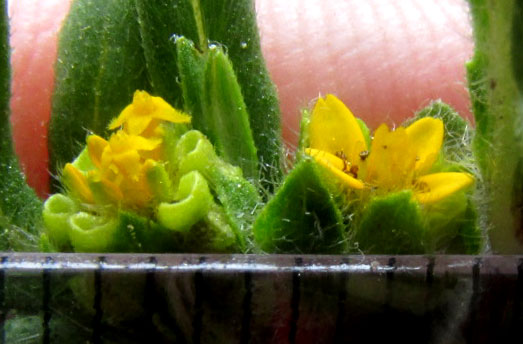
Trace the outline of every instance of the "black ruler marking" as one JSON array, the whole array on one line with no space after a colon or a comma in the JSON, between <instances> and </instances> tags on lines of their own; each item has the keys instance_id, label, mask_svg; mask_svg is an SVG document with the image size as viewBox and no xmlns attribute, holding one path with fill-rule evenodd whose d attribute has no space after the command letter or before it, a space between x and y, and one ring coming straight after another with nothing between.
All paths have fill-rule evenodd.
<instances>
[{"instance_id":1,"label":"black ruler marking","mask_svg":"<svg viewBox=\"0 0 523 344\"><path fill-rule=\"evenodd\" d=\"M157 309L156 283L155 276L156 269L157 263L156 257L151 256L147 262L153 266L146 269L145 282L143 302L144 302L143 307L145 316L144 320L145 326L144 326L148 333L143 333L144 336L142 340L145 340L145 338L152 339L156 340L154 336L156 331L153 321L153 317Z\"/></svg>"},{"instance_id":2,"label":"black ruler marking","mask_svg":"<svg viewBox=\"0 0 523 344\"><path fill-rule=\"evenodd\" d=\"M194 279L195 296L194 307L193 330L193 344L200 344L201 340L203 316L203 300L204 292L203 273L202 269L195 272ZM199 257L199 265L206 263L206 257Z\"/></svg>"},{"instance_id":3,"label":"black ruler marking","mask_svg":"<svg viewBox=\"0 0 523 344\"><path fill-rule=\"evenodd\" d=\"M428 260L428 262L426 270L426 279L425 281L428 288L432 287L434 280L434 274L435 262L435 258L433 257L429 257Z\"/></svg>"},{"instance_id":4,"label":"black ruler marking","mask_svg":"<svg viewBox=\"0 0 523 344\"><path fill-rule=\"evenodd\" d=\"M149 264L153 265L153 267L147 269L146 272L144 299L144 303L143 307L148 318L154 314L156 300L156 296L155 275L157 262L156 258L153 256L149 258Z\"/></svg>"},{"instance_id":5,"label":"black ruler marking","mask_svg":"<svg viewBox=\"0 0 523 344\"><path fill-rule=\"evenodd\" d=\"M50 343L50 324L51 316L50 301L51 297L50 280L50 269L46 267L43 269L42 282L42 286L43 290L42 299L43 321L42 322L43 330L43 334L42 343L46 344ZM53 264L53 260L52 257L46 257L45 262L46 265Z\"/></svg>"},{"instance_id":6,"label":"black ruler marking","mask_svg":"<svg viewBox=\"0 0 523 344\"><path fill-rule=\"evenodd\" d=\"M472 269L473 287L473 298L475 301L478 297L480 292L480 272L481 258L476 258L475 262Z\"/></svg>"},{"instance_id":7,"label":"black ruler marking","mask_svg":"<svg viewBox=\"0 0 523 344\"><path fill-rule=\"evenodd\" d=\"M242 323L240 343L245 344L249 343L250 339L250 327L252 315L252 298L253 292L252 277L252 273L249 269L244 272L244 285L245 291L242 308L243 310ZM255 261L252 257L248 259L248 266L252 265Z\"/></svg>"},{"instance_id":8,"label":"black ruler marking","mask_svg":"<svg viewBox=\"0 0 523 344\"><path fill-rule=\"evenodd\" d=\"M517 272L517 276L515 296L514 309L511 327L512 338L521 338L521 334L519 334L521 325L522 318L523 292L523 257L518 260Z\"/></svg>"},{"instance_id":9,"label":"black ruler marking","mask_svg":"<svg viewBox=\"0 0 523 344\"><path fill-rule=\"evenodd\" d=\"M95 312L92 325L93 329L92 336L92 342L96 344L102 343L102 320L103 316L102 301L102 276L103 266L106 260L106 257L99 257L99 266L94 272L94 295L93 308Z\"/></svg>"},{"instance_id":10,"label":"black ruler marking","mask_svg":"<svg viewBox=\"0 0 523 344\"><path fill-rule=\"evenodd\" d=\"M343 326L345 318L346 307L347 295L347 283L349 279L349 271L341 271L339 274L338 301L338 307L336 320L334 342L338 343L342 342ZM351 263L348 258L342 258L342 264L347 266Z\"/></svg>"},{"instance_id":11,"label":"black ruler marking","mask_svg":"<svg viewBox=\"0 0 523 344\"><path fill-rule=\"evenodd\" d=\"M296 339L297 328L297 324L299 319L299 307L301 292L300 288L301 280L301 275L299 270L294 270L292 278L292 287L291 308L291 312L290 327L288 341L290 344L294 344ZM295 267L301 267L303 264L303 259L299 257L295 259Z\"/></svg>"},{"instance_id":12,"label":"black ruler marking","mask_svg":"<svg viewBox=\"0 0 523 344\"><path fill-rule=\"evenodd\" d=\"M5 344L5 323L7 312L5 298L5 266L8 261L8 257L5 256L1 258L0 275L0 344Z\"/></svg>"},{"instance_id":13,"label":"black ruler marking","mask_svg":"<svg viewBox=\"0 0 523 344\"><path fill-rule=\"evenodd\" d=\"M387 265L389 268L386 273L386 291L385 308L385 312L388 312L390 309L390 304L392 300L393 284L396 267L396 258L392 257L390 257Z\"/></svg>"}]
</instances>

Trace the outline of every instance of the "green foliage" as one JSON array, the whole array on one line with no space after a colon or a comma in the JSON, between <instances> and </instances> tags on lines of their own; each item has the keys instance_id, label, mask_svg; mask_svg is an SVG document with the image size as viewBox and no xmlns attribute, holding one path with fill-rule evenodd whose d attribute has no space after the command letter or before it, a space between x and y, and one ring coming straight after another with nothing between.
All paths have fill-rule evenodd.
<instances>
[{"instance_id":1,"label":"green foliage","mask_svg":"<svg viewBox=\"0 0 523 344\"><path fill-rule=\"evenodd\" d=\"M109 121L131 102L134 91L138 89L155 92L150 83L143 50L139 24L134 1L121 0L109 1L89 1L77 0L72 3L70 13L60 33L58 57L55 67L55 84L49 133L50 169L55 174L65 163L73 160L81 150L87 134L91 131L102 136L108 136L106 128Z\"/></svg>"},{"instance_id":2,"label":"green foliage","mask_svg":"<svg viewBox=\"0 0 523 344\"><path fill-rule=\"evenodd\" d=\"M370 200L363 211L361 222L355 230L355 235L353 240L359 249L368 254L420 254L425 252L423 241L426 228L424 224L418 202L413 200L411 191L402 191L397 193L393 193L382 197L376 197Z\"/></svg>"},{"instance_id":3,"label":"green foliage","mask_svg":"<svg viewBox=\"0 0 523 344\"><path fill-rule=\"evenodd\" d=\"M202 51L208 51L208 44L218 42L227 49L232 65L218 49L209 73L219 80L227 80L225 89L215 86L210 88L213 97L228 95L232 91L232 101L225 97L217 110L220 116L227 116L222 112L237 104L242 95L245 102L241 116L249 115L248 120L252 129L252 137L248 142L236 142L238 147L248 153L248 159L241 164L251 163L256 152L259 161L272 167L261 168L263 180L277 180L281 175L280 165L281 153L279 110L275 90L268 76L261 53L255 20L254 7L252 1L214 0L210 1L188 0L133 1L77 0L73 4L60 36L55 89L49 139L51 162L50 168L54 172L77 155L88 130L104 136L108 122L127 105L136 89L143 89L163 98L176 107L183 107L182 89L179 83L178 58L173 36L184 36L196 43L196 48ZM241 88L234 86L231 90L232 68ZM258 175L255 165L246 172L248 176ZM252 147L252 138L257 147Z\"/></svg>"},{"instance_id":4,"label":"green foliage","mask_svg":"<svg viewBox=\"0 0 523 344\"><path fill-rule=\"evenodd\" d=\"M209 140L198 131L191 131L182 136L178 143L175 154L174 160L178 161L178 173L186 173L193 170L201 173L206 179L219 204L223 207L224 215L239 240L242 249L246 248L245 244L250 239L251 227L254 221L256 214L256 210L261 201L255 187L243 177L240 169L225 162L221 159L217 157Z\"/></svg>"},{"instance_id":5,"label":"green foliage","mask_svg":"<svg viewBox=\"0 0 523 344\"><path fill-rule=\"evenodd\" d=\"M255 146L249 122L249 118L239 85L236 78L231 64L221 47L217 46L201 54L195 49L193 43L185 38L181 37L176 40L178 59L185 109L192 116L193 126L208 136L216 147L218 154L231 164L241 167L246 177L258 181L259 169Z\"/></svg>"},{"instance_id":6,"label":"green foliage","mask_svg":"<svg viewBox=\"0 0 523 344\"><path fill-rule=\"evenodd\" d=\"M269 253L313 253L333 254L345 252L347 243L345 235L342 216L331 194L325 186L315 163L309 159L299 162L286 178L283 184L277 191L275 195L260 213L254 225L253 231L256 242L260 249Z\"/></svg>"},{"instance_id":7,"label":"green foliage","mask_svg":"<svg viewBox=\"0 0 523 344\"><path fill-rule=\"evenodd\" d=\"M427 252L431 252L453 254L479 254L483 248L483 236L477 222L477 214L476 207L468 192L461 191L435 204L425 206L423 210L423 216L427 226L426 235L424 239Z\"/></svg>"},{"instance_id":8,"label":"green foliage","mask_svg":"<svg viewBox=\"0 0 523 344\"><path fill-rule=\"evenodd\" d=\"M484 234L479 226L476 199L470 190L465 190L457 193L435 204L423 206L423 216L427 224L427 231L424 239L426 251L431 252L455 254L479 254L484 247ZM443 121L445 129L441 157L434 167L439 171L458 172L465 171L477 175L477 167L475 157L472 152L472 144L473 132L466 120L462 117L450 106L440 101L435 101L417 113L413 120L425 117L439 118Z\"/></svg>"},{"instance_id":9,"label":"green foliage","mask_svg":"<svg viewBox=\"0 0 523 344\"><path fill-rule=\"evenodd\" d=\"M349 190L339 183L326 169L320 176L330 195L335 196L335 202L341 210L345 223L341 221L337 224L347 226L347 246L350 251L377 254L460 253L477 254L483 247L483 235L478 226L477 213L471 190L463 190L445 199L433 204L421 204L415 200L411 190L398 191L385 195L377 195L370 190ZM476 171L471 149L471 133L468 123L448 105L438 101L432 103L403 125L406 126L423 117L430 117L442 119L445 131L440 158L433 167L433 172L465 171L471 173ZM308 128L310 121L310 111L304 110L302 114L300 142L297 154L298 166L304 161L309 161L303 150L309 146ZM293 226L288 226L281 230L259 235L255 226L255 239L273 243L263 236L270 236L273 241L293 234ZM289 215L282 210L280 214L272 210L270 221L266 219L264 224L266 228L281 227L279 223ZM362 120L357 120L370 148L370 131ZM280 201L279 206L281 207L294 201ZM291 212L300 213L304 211L291 208ZM294 170L285 181L284 185L290 180ZM291 199L295 200L294 195L285 195ZM290 245L284 248L293 252ZM263 210L261 216L269 211Z\"/></svg>"},{"instance_id":10,"label":"green foliage","mask_svg":"<svg viewBox=\"0 0 523 344\"><path fill-rule=\"evenodd\" d=\"M523 27L523 6L520 1L511 0L503 1L469 0L474 27L475 49L472 61L467 64L468 79L476 122L476 135L474 141L474 149L481 172L484 186L480 208L484 217L483 222L487 224L493 252L506 254L523 252L523 244L521 240L522 219L521 210L523 205L520 184L523 173L521 169L523 157L523 108L521 104L523 79L523 68L521 67Z\"/></svg>"},{"instance_id":11,"label":"green foliage","mask_svg":"<svg viewBox=\"0 0 523 344\"><path fill-rule=\"evenodd\" d=\"M168 170L160 162L148 171L147 179L154 197L144 209L124 209L108 200L85 205L74 194L74 190L66 190L66 194L55 194L46 201L43 213L46 232L39 245L47 250L86 252L239 252L246 251L257 207L260 201L256 188L243 177L240 168L230 165L217 156L211 143L200 131L192 130L183 133L183 125L166 125L165 130L166 158ZM85 149L73 163L83 173L94 167ZM104 186L100 189L93 193L104 194Z\"/></svg>"}]
</instances>

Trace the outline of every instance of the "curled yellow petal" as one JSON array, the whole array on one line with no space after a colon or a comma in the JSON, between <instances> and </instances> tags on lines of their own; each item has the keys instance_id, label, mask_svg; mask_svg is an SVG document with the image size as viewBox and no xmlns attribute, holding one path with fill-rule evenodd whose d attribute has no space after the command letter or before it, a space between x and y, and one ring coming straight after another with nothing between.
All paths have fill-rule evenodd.
<instances>
[{"instance_id":1,"label":"curled yellow petal","mask_svg":"<svg viewBox=\"0 0 523 344\"><path fill-rule=\"evenodd\" d=\"M367 150L366 141L357 120L351 112L338 98L333 95L328 95L324 98L319 98L313 110L309 127L310 148L321 150L333 154L342 154L346 156L348 160L354 163L358 161L360 152Z\"/></svg>"},{"instance_id":2,"label":"curled yellow petal","mask_svg":"<svg viewBox=\"0 0 523 344\"><path fill-rule=\"evenodd\" d=\"M157 106L157 108L153 115L154 118L157 119L173 123L191 123L191 117L184 113L173 108L161 98L157 97L153 97L160 99L157 101L163 103L167 106L161 105L163 106Z\"/></svg>"},{"instance_id":3,"label":"curled yellow petal","mask_svg":"<svg viewBox=\"0 0 523 344\"><path fill-rule=\"evenodd\" d=\"M90 187L98 202L105 203L109 202L112 203L119 202L123 200L124 196L122 192L117 184L100 175L97 171L90 171L88 174L87 179Z\"/></svg>"},{"instance_id":4,"label":"curled yellow petal","mask_svg":"<svg viewBox=\"0 0 523 344\"><path fill-rule=\"evenodd\" d=\"M108 141L97 135L90 135L87 139L87 145L88 149L89 157L95 166L99 168L101 167L101 158L104 150L108 145Z\"/></svg>"},{"instance_id":5,"label":"curled yellow petal","mask_svg":"<svg viewBox=\"0 0 523 344\"><path fill-rule=\"evenodd\" d=\"M146 91L136 90L133 96L133 102L124 108L124 109L117 118L113 119L109 125L108 124L108 129L113 130L123 125L127 122L134 117L140 116L140 117L145 115L145 117L153 111L154 111L154 107L151 98L152 98Z\"/></svg>"},{"instance_id":6,"label":"curled yellow petal","mask_svg":"<svg viewBox=\"0 0 523 344\"><path fill-rule=\"evenodd\" d=\"M347 162L345 162L340 158L330 153L316 149L312 148L308 148L304 150L309 156L313 157L316 161L320 162L321 161L325 165L329 164L330 165L335 168L341 170L346 169L347 165L346 167Z\"/></svg>"},{"instance_id":7,"label":"curled yellow petal","mask_svg":"<svg viewBox=\"0 0 523 344\"><path fill-rule=\"evenodd\" d=\"M346 161L344 161L336 156L327 152L315 149L309 149L304 150L307 154L314 158L315 161L329 170L343 183L351 188L356 189L362 189L365 187L364 183L360 180L352 176L350 170L350 165L348 166Z\"/></svg>"},{"instance_id":8,"label":"curled yellow petal","mask_svg":"<svg viewBox=\"0 0 523 344\"><path fill-rule=\"evenodd\" d=\"M118 131L110 137L109 143L111 150L116 153L120 153L129 150L133 150L150 151L155 149L161 144L162 140L160 139L149 139L141 136L135 135L129 135L122 131Z\"/></svg>"},{"instance_id":9,"label":"curled yellow petal","mask_svg":"<svg viewBox=\"0 0 523 344\"><path fill-rule=\"evenodd\" d=\"M132 104L126 106L119 116L113 119L109 124L107 128L110 130L113 130L123 125L128 119L128 118L132 116L133 112Z\"/></svg>"},{"instance_id":10,"label":"curled yellow petal","mask_svg":"<svg viewBox=\"0 0 523 344\"><path fill-rule=\"evenodd\" d=\"M474 183L474 178L470 173L450 172L444 172L440 173L436 173L423 176L418 178L414 186L414 196L420 203L427 204L433 203L441 200L460 190L466 188Z\"/></svg>"},{"instance_id":11,"label":"curled yellow petal","mask_svg":"<svg viewBox=\"0 0 523 344\"><path fill-rule=\"evenodd\" d=\"M129 134L134 135L139 135L145 131L153 119L151 116L143 115L132 115L134 116L130 116L126 122L126 126L125 129Z\"/></svg>"},{"instance_id":12,"label":"curled yellow petal","mask_svg":"<svg viewBox=\"0 0 523 344\"><path fill-rule=\"evenodd\" d=\"M83 201L87 203L94 203L94 198L92 193L88 185L86 177L77 169L70 163L67 163L64 168L62 176L64 180L65 185L69 188L69 190Z\"/></svg>"},{"instance_id":13,"label":"curled yellow petal","mask_svg":"<svg viewBox=\"0 0 523 344\"><path fill-rule=\"evenodd\" d=\"M135 135L141 135L150 125L157 126L160 120L175 123L190 123L191 117L176 110L164 100L160 97L151 96L145 91L137 90L134 94L133 99L133 103L129 105L109 124L108 129L113 130L121 126L130 134Z\"/></svg>"},{"instance_id":14,"label":"curled yellow petal","mask_svg":"<svg viewBox=\"0 0 523 344\"><path fill-rule=\"evenodd\" d=\"M419 175L428 172L438 157L443 142L444 132L444 125L441 119L426 117L416 121L408 127L406 129L410 141L410 145L416 148L416 153L417 161L415 165L415 170Z\"/></svg>"}]
</instances>

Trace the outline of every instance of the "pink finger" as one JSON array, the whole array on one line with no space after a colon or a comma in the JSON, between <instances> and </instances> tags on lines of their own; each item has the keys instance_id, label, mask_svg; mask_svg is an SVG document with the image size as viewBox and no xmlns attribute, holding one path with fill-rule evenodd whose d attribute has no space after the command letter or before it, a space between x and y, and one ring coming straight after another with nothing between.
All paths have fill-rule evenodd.
<instances>
[{"instance_id":1,"label":"pink finger","mask_svg":"<svg viewBox=\"0 0 523 344\"><path fill-rule=\"evenodd\" d=\"M60 24L69 9L69 0L48 0L44 1L24 0L8 1L9 6L10 26L11 34L10 41L12 49L11 57L12 75L11 120L16 151L18 155L29 185L33 187L41 197L45 197L49 190L48 156L47 145L47 126L51 109L51 95L53 87L53 67L56 56L56 39Z\"/></svg>"},{"instance_id":2,"label":"pink finger","mask_svg":"<svg viewBox=\"0 0 523 344\"><path fill-rule=\"evenodd\" d=\"M263 50L271 75L278 88L283 113L284 137L295 144L299 118L299 109L309 105L310 100L321 94L334 93L348 105L355 115L364 119L374 128L380 123L398 124L434 99L441 99L454 107L464 116L470 118L468 93L466 89L464 63L471 56L473 47L467 5L464 0L334 0L330 1L316 0L261 0L256 3Z\"/></svg>"},{"instance_id":3,"label":"pink finger","mask_svg":"<svg viewBox=\"0 0 523 344\"><path fill-rule=\"evenodd\" d=\"M437 1L391 0L356 1L286 0L257 0L257 8L263 48L270 72L279 90L283 114L284 136L295 143L299 110L320 94L335 93L348 104L356 115L365 119L373 126L385 120L397 123L433 99L441 98L469 117L468 97L465 87L463 63L471 54L472 46L465 2L456 0ZM52 68L56 55L56 36L59 26L69 7L69 0L52 0L46 1L18 0L10 3L13 76L12 121L16 149L30 185L36 188L42 197L48 191L47 147L46 130L50 112L53 72Z\"/></svg>"}]
</instances>

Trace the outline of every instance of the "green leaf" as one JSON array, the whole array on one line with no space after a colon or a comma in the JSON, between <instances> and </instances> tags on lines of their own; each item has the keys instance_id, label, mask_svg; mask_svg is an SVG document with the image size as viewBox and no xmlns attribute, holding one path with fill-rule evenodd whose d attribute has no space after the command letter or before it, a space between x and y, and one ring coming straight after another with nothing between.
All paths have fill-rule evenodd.
<instances>
[{"instance_id":1,"label":"green leaf","mask_svg":"<svg viewBox=\"0 0 523 344\"><path fill-rule=\"evenodd\" d=\"M176 39L177 64L179 69L180 81L183 97L184 110L192 116L191 122L194 127L204 133L211 133L211 123L205 113L205 98L203 94L205 79L205 71L207 63L208 55L201 53L194 47L194 43L190 40L182 36Z\"/></svg>"},{"instance_id":2,"label":"green leaf","mask_svg":"<svg viewBox=\"0 0 523 344\"><path fill-rule=\"evenodd\" d=\"M206 51L210 42L220 42L227 50L243 95L258 158L262 165L262 178L266 187L281 177L281 149L279 107L274 86L270 80L262 57L255 19L254 7L252 0L215 0L211 1L187 0L130 1L124 0L76 0L72 5L71 10L60 35L58 57L56 67L56 83L49 137L51 171L56 172L64 163L72 160L80 151L87 132L92 131L103 136L109 120L114 117L130 102L133 92L137 89L143 89L163 98L176 107L182 107L182 91L180 86L176 52L173 37L182 35L195 42L199 51Z\"/></svg>"},{"instance_id":3,"label":"green leaf","mask_svg":"<svg viewBox=\"0 0 523 344\"><path fill-rule=\"evenodd\" d=\"M297 159L299 160L302 158L303 150L310 147L310 142L309 127L311 119L311 111L308 109L303 109L301 112L302 116L300 122L300 132L297 153Z\"/></svg>"},{"instance_id":4,"label":"green leaf","mask_svg":"<svg viewBox=\"0 0 523 344\"><path fill-rule=\"evenodd\" d=\"M309 159L299 162L284 181L283 185L279 188L274 196L260 213L253 227L255 243L260 249L269 253L312 253L333 254L345 252L347 243L344 232L342 216L330 193L324 185L320 173L317 169L316 163Z\"/></svg>"},{"instance_id":5,"label":"green leaf","mask_svg":"<svg viewBox=\"0 0 523 344\"><path fill-rule=\"evenodd\" d=\"M367 147L371 147L371 135L370 130L367 126L365 122L359 118L356 118L356 120L361 130L365 140Z\"/></svg>"},{"instance_id":6,"label":"green leaf","mask_svg":"<svg viewBox=\"0 0 523 344\"><path fill-rule=\"evenodd\" d=\"M66 163L72 161L81 150L89 131L106 137L108 133L106 126L113 117L117 116L124 107L131 102L134 91L138 89L150 91L152 88L148 79L146 64L134 1L122 0L107 1L103 0L77 0L72 3L69 15L60 34L58 56L55 66L56 78L49 132L50 168L53 174Z\"/></svg>"},{"instance_id":7,"label":"green leaf","mask_svg":"<svg viewBox=\"0 0 523 344\"><path fill-rule=\"evenodd\" d=\"M118 228L114 234L113 243L114 243L113 252L143 252L152 253L175 252L183 252L184 245L183 244L184 240L182 235L162 226L151 220L132 212L120 211L118 215L119 219L119 224Z\"/></svg>"},{"instance_id":8,"label":"green leaf","mask_svg":"<svg viewBox=\"0 0 523 344\"><path fill-rule=\"evenodd\" d=\"M239 252L239 247L235 234L223 217L223 212L215 203L203 218L186 232L178 232L167 228L151 220L131 212L119 212L119 226L114 236L114 243L113 252L145 252L152 253L175 252L211 253L214 252Z\"/></svg>"},{"instance_id":9,"label":"green leaf","mask_svg":"<svg viewBox=\"0 0 523 344\"><path fill-rule=\"evenodd\" d=\"M259 180L259 170L256 152L245 104L231 64L221 47L216 46L203 54L199 54L190 41L182 37L176 41L178 56L178 62L186 111L192 115L194 127L208 136L216 147L218 154L228 162L242 168L245 176L254 180Z\"/></svg>"},{"instance_id":10,"label":"green leaf","mask_svg":"<svg viewBox=\"0 0 523 344\"><path fill-rule=\"evenodd\" d=\"M219 204L223 207L225 218L238 238L239 245L242 249L246 249L246 242L250 239L252 225L256 214L256 210L261 201L255 187L243 177L240 169L225 162L217 157L209 140L200 132L193 130L182 136L178 142L174 155L171 161L175 161L178 168L177 173L184 174L194 170L200 172L206 179Z\"/></svg>"},{"instance_id":11,"label":"green leaf","mask_svg":"<svg viewBox=\"0 0 523 344\"><path fill-rule=\"evenodd\" d=\"M474 141L474 150L481 170L484 187L479 211L484 217L483 221L489 226L489 235L493 252L510 254L523 252L522 229L522 220L523 198L521 194L520 180L523 173L523 108L521 101L523 94L523 69L520 62L523 57L523 47L521 43L523 36L523 3L515 0L499 1L469 0L474 27L475 49L472 61L467 64L468 80L476 123L476 133Z\"/></svg>"},{"instance_id":12,"label":"green leaf","mask_svg":"<svg viewBox=\"0 0 523 344\"><path fill-rule=\"evenodd\" d=\"M26 184L24 176L21 171L13 148L9 118L10 110L9 104L10 96L10 74L9 55L7 6L6 1L0 0L0 153L0 227L3 231L0 249L7 250L22 246L24 241L29 241L27 237L16 235L12 236L9 232L18 231L36 235L41 231L42 227L41 213L42 209L42 203L31 188Z\"/></svg>"},{"instance_id":13,"label":"green leaf","mask_svg":"<svg viewBox=\"0 0 523 344\"><path fill-rule=\"evenodd\" d=\"M434 204L424 205L422 211L424 219L427 224L427 228L425 240L425 246L426 252L433 253L460 254L478 254L483 247L483 236L477 222L477 213L475 205L470 196L470 192L460 191L441 201Z\"/></svg>"},{"instance_id":14,"label":"green leaf","mask_svg":"<svg viewBox=\"0 0 523 344\"><path fill-rule=\"evenodd\" d=\"M177 108L183 108L182 90L177 79L179 75L177 62L177 52L173 44L177 36L185 36L195 40L198 36L195 14L191 0L133 0L136 4L140 34L146 63L146 67L152 87L156 95L163 97L167 102Z\"/></svg>"},{"instance_id":15,"label":"green leaf","mask_svg":"<svg viewBox=\"0 0 523 344\"><path fill-rule=\"evenodd\" d=\"M423 221L419 205L412 197L412 192L407 190L380 197L376 197L369 201L362 213L362 218L354 236L353 240L359 249L368 254L417 254L424 253L424 246L423 242L426 228Z\"/></svg>"},{"instance_id":16,"label":"green leaf","mask_svg":"<svg viewBox=\"0 0 523 344\"><path fill-rule=\"evenodd\" d=\"M218 0L210 1L192 0L194 4L198 3L201 10L202 30L210 42L218 42L226 47L228 55L232 62L247 107L247 111L250 117L250 124L257 149L258 159L262 165L262 180L266 181L266 186L270 187L272 183L279 181L282 175L281 169L282 153L279 105L275 88L269 77L261 51L254 7L254 2L250 0Z\"/></svg>"}]
</instances>

